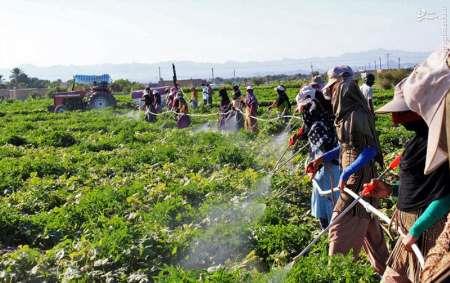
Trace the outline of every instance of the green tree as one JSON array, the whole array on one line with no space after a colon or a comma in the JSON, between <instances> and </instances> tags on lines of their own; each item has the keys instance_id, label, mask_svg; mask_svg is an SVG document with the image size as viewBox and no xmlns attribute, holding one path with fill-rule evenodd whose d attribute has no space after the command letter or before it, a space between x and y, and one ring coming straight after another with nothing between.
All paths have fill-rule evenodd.
<instances>
[{"instance_id":1,"label":"green tree","mask_svg":"<svg viewBox=\"0 0 450 283\"><path fill-rule=\"evenodd\" d=\"M12 69L10 77L11 85L18 87L18 86L23 87L29 86L28 85L30 80L28 76L19 68L18 69L17 67Z\"/></svg>"}]
</instances>

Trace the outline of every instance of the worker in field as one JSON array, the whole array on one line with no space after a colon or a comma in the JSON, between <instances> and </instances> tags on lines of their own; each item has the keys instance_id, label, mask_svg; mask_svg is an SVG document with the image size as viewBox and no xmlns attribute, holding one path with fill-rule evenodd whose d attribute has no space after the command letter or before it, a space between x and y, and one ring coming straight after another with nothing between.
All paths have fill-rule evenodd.
<instances>
[{"instance_id":1,"label":"worker in field","mask_svg":"<svg viewBox=\"0 0 450 283\"><path fill-rule=\"evenodd\" d=\"M145 120L149 122L155 122L156 120L156 100L155 96L149 86L144 90L144 94L143 96L144 100L145 116Z\"/></svg>"},{"instance_id":2,"label":"worker in field","mask_svg":"<svg viewBox=\"0 0 450 283\"><path fill-rule=\"evenodd\" d=\"M311 80L310 85L310 86L319 91L322 91L322 89L324 86L324 84L323 79L321 75L314 75Z\"/></svg>"},{"instance_id":3,"label":"worker in field","mask_svg":"<svg viewBox=\"0 0 450 283\"><path fill-rule=\"evenodd\" d=\"M446 161L428 175L424 174L427 151L427 144L429 128L421 116L410 110L404 99L403 90L405 79L395 87L394 99L378 110L377 113L391 113L394 125L401 125L408 130L414 132L414 136L405 144L405 148L401 157L397 206L392 218L393 225L408 233L407 238L399 238L387 262L387 267L383 277L383 282L421 282L420 277L421 270L416 256L410 252L412 244L417 243L423 255L427 255L429 251L435 244L437 238L442 232L450 206L450 182L449 165ZM377 187L379 191L391 191L390 186L381 180L373 179L371 184ZM450 80L448 86L450 90Z\"/></svg>"},{"instance_id":4,"label":"worker in field","mask_svg":"<svg viewBox=\"0 0 450 283\"><path fill-rule=\"evenodd\" d=\"M239 85L234 85L233 87L233 91L232 106L235 111L234 115L236 122L236 127L238 130L243 128L244 126L244 117L243 113L245 104L243 98Z\"/></svg>"},{"instance_id":5,"label":"worker in field","mask_svg":"<svg viewBox=\"0 0 450 283\"><path fill-rule=\"evenodd\" d=\"M167 97L167 105L168 109L174 111L174 102L176 95L177 97L178 89L176 87L172 87L171 86L170 91Z\"/></svg>"},{"instance_id":6,"label":"worker in field","mask_svg":"<svg viewBox=\"0 0 450 283\"><path fill-rule=\"evenodd\" d=\"M207 84L207 105L210 107L212 107L213 101L213 89L211 85L212 84Z\"/></svg>"},{"instance_id":7,"label":"worker in field","mask_svg":"<svg viewBox=\"0 0 450 283\"><path fill-rule=\"evenodd\" d=\"M372 88L375 82L375 76L371 73L362 73L361 78L362 76L363 83L360 88L361 91L364 97L366 98L368 105L372 112L374 111L373 102L373 90Z\"/></svg>"},{"instance_id":8,"label":"worker in field","mask_svg":"<svg viewBox=\"0 0 450 283\"><path fill-rule=\"evenodd\" d=\"M194 87L192 87L191 90L191 105L192 109L196 109L198 106L198 92L196 88Z\"/></svg>"},{"instance_id":9,"label":"worker in field","mask_svg":"<svg viewBox=\"0 0 450 283\"><path fill-rule=\"evenodd\" d=\"M208 102L208 91L209 93L207 85L204 83L202 83L202 94L203 102L203 106L206 107Z\"/></svg>"},{"instance_id":10,"label":"worker in field","mask_svg":"<svg viewBox=\"0 0 450 283\"><path fill-rule=\"evenodd\" d=\"M308 141L310 148L310 154L309 159L313 160L336 147L338 143L333 122L331 110L324 104L330 104L330 102L324 99L322 92L308 85L301 89L296 99L297 103L297 110L301 115L304 122L303 126L289 139L289 146L292 148L296 146L299 141L304 140ZM331 219L333 208L339 196L339 191L327 196L321 196L319 190L325 191L337 186L340 174L340 170L338 158L324 162L323 166L318 170L314 176L310 174L313 186L311 198L311 214L319 220L321 228L324 229L329 225Z\"/></svg>"},{"instance_id":11,"label":"worker in field","mask_svg":"<svg viewBox=\"0 0 450 283\"><path fill-rule=\"evenodd\" d=\"M258 102L256 96L254 95L254 91L252 86L247 86L247 95L245 101L246 110L245 115L245 124L244 122L245 129L251 132L256 133L258 129L257 126L257 119L256 119L258 107Z\"/></svg>"},{"instance_id":12,"label":"worker in field","mask_svg":"<svg viewBox=\"0 0 450 283\"><path fill-rule=\"evenodd\" d=\"M162 112L162 108L163 108L161 95L159 91L157 90L153 90L153 94L155 98L155 109L156 113L158 113Z\"/></svg>"},{"instance_id":13,"label":"worker in field","mask_svg":"<svg viewBox=\"0 0 450 283\"><path fill-rule=\"evenodd\" d=\"M219 110L219 120L218 124L220 130L225 131L232 130L234 125L233 124L231 120L233 116L232 109L232 105L225 87L224 87L220 89L219 94L220 99Z\"/></svg>"},{"instance_id":14,"label":"worker in field","mask_svg":"<svg viewBox=\"0 0 450 283\"><path fill-rule=\"evenodd\" d=\"M406 116L408 112L393 113L393 118L407 120L407 126L417 133L406 146L403 163L405 168L401 169L398 207L403 206L399 213L404 216L399 225L410 225L404 229L409 233L396 248L388 263L391 268L387 270L386 279L399 276L400 280L406 278L412 281L421 282L448 282L450 278L450 242L449 217L450 201L449 197L450 177L449 167L450 145L450 78L450 49L432 53L424 62L418 65L405 81L399 84L404 100L397 99L404 108L408 107L414 115L410 114ZM425 265L419 279L417 264L405 250L410 250L413 243L417 244L424 253L425 259ZM401 204L400 199L402 192L404 196ZM409 175L403 172L410 169ZM406 264L407 272L403 271ZM411 190L406 190L409 184Z\"/></svg>"},{"instance_id":15,"label":"worker in field","mask_svg":"<svg viewBox=\"0 0 450 283\"><path fill-rule=\"evenodd\" d=\"M269 106L269 110L273 108L277 108L279 117L283 117L283 119L286 123L289 121L289 117L285 117L291 114L291 104L289 100L289 97L287 96L286 89L283 85L280 85L275 88L275 90L277 93L277 99L273 102L271 106Z\"/></svg>"},{"instance_id":16,"label":"worker in field","mask_svg":"<svg viewBox=\"0 0 450 283\"><path fill-rule=\"evenodd\" d=\"M184 128L188 127L190 125L191 121L189 114L189 109L188 104L184 98L183 92L182 91L178 91L175 98L174 99L173 106L173 110L176 113L177 127L181 129Z\"/></svg>"},{"instance_id":17,"label":"worker in field","mask_svg":"<svg viewBox=\"0 0 450 283\"><path fill-rule=\"evenodd\" d=\"M426 87L417 88L415 80L411 80L410 88L416 92L406 92L406 96L408 105L420 114L426 121L429 126L428 145L425 173L431 172L441 162L446 158L450 165L450 75L450 48L446 48L448 49L441 53L437 52L433 53L423 66L415 69L413 75L422 80L421 85ZM421 282L448 282L450 278L450 213L448 212L450 205L447 204L447 212L446 223L442 233L438 236L435 246L426 254L424 269L421 276ZM422 68L425 73L429 71L427 65L432 67L432 75L426 76L420 75ZM430 103L436 107L425 107ZM435 79L429 80L430 76Z\"/></svg>"},{"instance_id":18,"label":"worker in field","mask_svg":"<svg viewBox=\"0 0 450 283\"><path fill-rule=\"evenodd\" d=\"M347 66L337 66L328 71L328 82L323 89L324 97L330 101L333 110L334 120L339 146L314 160L307 167L307 172L314 174L324 162L339 158L342 171L339 180L340 195L334 208L332 219L336 218L352 201L352 197L342 190L346 187L357 193L361 191L364 183L370 182L375 176L375 161L382 165L383 161L377 136L375 130L374 117L353 77L353 70ZM378 220L374 218L361 205L357 205L337 221L331 221L329 233L329 255L346 254L352 250L356 258L363 247L376 272L380 275L384 273L388 256L388 251L385 243L382 229ZM379 200L375 198L364 198L368 202L377 208Z\"/></svg>"}]
</instances>

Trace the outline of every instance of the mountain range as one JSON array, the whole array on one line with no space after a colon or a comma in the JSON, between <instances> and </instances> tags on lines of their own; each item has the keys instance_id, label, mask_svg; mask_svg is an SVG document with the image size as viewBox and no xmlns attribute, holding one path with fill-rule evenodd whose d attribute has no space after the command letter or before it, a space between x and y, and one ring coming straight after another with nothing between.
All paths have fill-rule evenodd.
<instances>
[{"instance_id":1,"label":"mountain range","mask_svg":"<svg viewBox=\"0 0 450 283\"><path fill-rule=\"evenodd\" d=\"M266 61L229 61L222 63L202 63L190 61L175 61L178 78L183 79L198 78L209 79L213 76L225 78L240 77L246 77L281 74L309 74L311 70L323 72L335 65L345 64L357 69L374 69L374 64L378 69L381 60L381 68L397 68L400 62L401 67L411 67L428 57L429 52L415 52L395 50L376 49L362 52L345 53L339 56L327 57L315 57L299 59L286 59ZM159 71L163 79L172 79L172 62L159 62L157 63L137 63L115 64L77 65L59 65L44 67L29 65L17 66L30 76L51 80L60 79L64 81L72 78L74 74L110 74L113 79L127 79L140 82L158 82ZM0 73L5 79L9 77L10 69L0 69Z\"/></svg>"}]
</instances>

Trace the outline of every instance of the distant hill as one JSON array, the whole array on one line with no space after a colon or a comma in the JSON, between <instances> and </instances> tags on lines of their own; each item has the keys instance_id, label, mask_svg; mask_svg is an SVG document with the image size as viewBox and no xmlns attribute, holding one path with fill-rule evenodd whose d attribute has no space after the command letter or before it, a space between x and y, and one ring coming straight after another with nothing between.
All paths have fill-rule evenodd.
<instances>
[{"instance_id":1,"label":"distant hill","mask_svg":"<svg viewBox=\"0 0 450 283\"><path fill-rule=\"evenodd\" d=\"M427 57L429 52L410 52L398 50L394 50L377 49L362 52L348 53L333 57L317 57L298 59L287 59L257 62L256 61L244 62L229 61L224 63L202 63L187 61L175 62L179 79L200 78L208 79L211 78L211 68L214 68L214 77L232 78L235 70L238 77L244 77L264 75L301 73L306 74L311 72L311 64L314 71L325 71L334 65L343 64L349 65L356 69L367 68L373 69L375 63L379 66L379 58L381 57L382 68L386 68L386 53L390 54L389 66L395 68L398 66L398 58L401 58L401 67L408 67L413 66ZM45 67L39 67L31 65L18 66L29 75L35 77L52 80L60 79L65 80L71 79L74 74L98 74L109 73L113 79L125 78L133 81L146 82L154 82L158 80L158 67L161 67L161 76L165 79L171 79L172 75L171 70L171 62L160 62L151 64L139 63L115 64L86 65L82 66L73 65L65 66L60 65ZM4 78L8 78L10 70L4 69L0 69L0 74L4 74Z\"/></svg>"}]
</instances>

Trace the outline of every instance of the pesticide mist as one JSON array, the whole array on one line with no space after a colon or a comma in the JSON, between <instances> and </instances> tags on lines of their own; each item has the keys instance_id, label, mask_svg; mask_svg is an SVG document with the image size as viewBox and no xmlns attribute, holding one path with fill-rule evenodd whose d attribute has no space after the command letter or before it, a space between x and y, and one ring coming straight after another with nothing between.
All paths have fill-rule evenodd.
<instances>
[{"instance_id":1,"label":"pesticide mist","mask_svg":"<svg viewBox=\"0 0 450 283\"><path fill-rule=\"evenodd\" d=\"M260 198L268 194L271 186L271 176L266 176L259 181L254 191L232 198L230 202L213 207L207 214L205 218L201 220L200 225L204 229L199 236L192 241L188 253L180 263L181 266L191 269L204 269L213 270L225 266L229 266L237 263L243 260L250 251L249 226L257 220L263 215L266 205L260 202Z\"/></svg>"}]
</instances>

